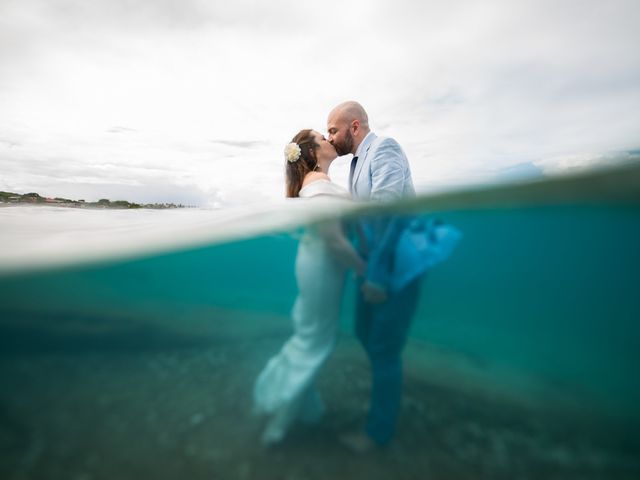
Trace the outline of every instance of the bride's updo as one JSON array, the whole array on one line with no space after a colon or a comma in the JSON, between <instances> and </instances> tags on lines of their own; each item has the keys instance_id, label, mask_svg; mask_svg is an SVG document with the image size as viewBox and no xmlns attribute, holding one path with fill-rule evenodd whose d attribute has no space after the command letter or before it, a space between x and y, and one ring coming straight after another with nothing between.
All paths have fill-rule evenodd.
<instances>
[{"instance_id":1,"label":"bride's updo","mask_svg":"<svg viewBox=\"0 0 640 480\"><path fill-rule=\"evenodd\" d=\"M291 142L285 150L286 197L298 197L306 174L316 169L318 163L316 157L316 150L319 146L315 141L312 129L304 129L294 136Z\"/></svg>"}]
</instances>

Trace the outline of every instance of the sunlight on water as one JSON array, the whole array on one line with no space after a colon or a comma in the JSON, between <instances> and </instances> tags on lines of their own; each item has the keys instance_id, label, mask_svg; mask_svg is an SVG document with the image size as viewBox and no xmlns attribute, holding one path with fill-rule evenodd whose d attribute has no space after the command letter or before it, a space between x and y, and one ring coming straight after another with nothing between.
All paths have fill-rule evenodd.
<instances>
[{"instance_id":1,"label":"sunlight on water","mask_svg":"<svg viewBox=\"0 0 640 480\"><path fill-rule=\"evenodd\" d=\"M394 207L394 212L407 211L431 218L438 217L462 230L464 236L451 258L431 270L422 284L420 301L405 354L405 384L401 418L395 441L380 453L355 457L339 447L337 435L363 422L370 380L368 363L352 334L354 285L350 279L344 296L340 340L317 382L328 409L319 426L297 425L279 448L269 451L260 446L261 419L251 416L251 389L256 376L291 333L290 313L297 290L293 270L301 223L332 215L377 214L376 208L360 213L329 203L314 212L288 204L250 212L201 211L86 211L31 207L0 208L0 351L0 449L1 478L322 478L347 476L358 478L639 478L640 446L635 432L640 425L640 386L636 372L640 354L638 272L640 265L640 192L636 168L634 182L597 191L592 183L572 179L421 199Z\"/></svg>"}]
</instances>

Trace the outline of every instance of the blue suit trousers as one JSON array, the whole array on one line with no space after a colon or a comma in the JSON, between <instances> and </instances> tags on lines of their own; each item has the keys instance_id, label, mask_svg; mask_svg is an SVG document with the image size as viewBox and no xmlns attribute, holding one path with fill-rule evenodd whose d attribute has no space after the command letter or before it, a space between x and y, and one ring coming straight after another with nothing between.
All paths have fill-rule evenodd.
<instances>
[{"instance_id":1,"label":"blue suit trousers","mask_svg":"<svg viewBox=\"0 0 640 480\"><path fill-rule=\"evenodd\" d=\"M385 445L393 435L400 409L402 392L402 351L406 343L411 322L417 308L422 280L422 275L397 292L390 293L388 298L384 303L376 304L365 302L359 290L356 306L356 334L367 354L371 365L372 383L370 404L366 427L366 434L379 445Z\"/></svg>"}]
</instances>

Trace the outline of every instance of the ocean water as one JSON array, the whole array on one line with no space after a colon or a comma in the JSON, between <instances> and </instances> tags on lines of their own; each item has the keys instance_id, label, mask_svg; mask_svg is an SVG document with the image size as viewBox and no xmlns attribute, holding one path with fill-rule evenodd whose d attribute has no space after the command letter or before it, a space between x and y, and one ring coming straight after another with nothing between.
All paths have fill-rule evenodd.
<instances>
[{"instance_id":1,"label":"ocean water","mask_svg":"<svg viewBox=\"0 0 640 480\"><path fill-rule=\"evenodd\" d=\"M93 211L40 207L2 207L0 211L0 473L3 478L321 478L338 475L356 478L624 478L640 478L640 383L637 372L640 361L640 167L634 165L571 177L442 193L386 206L344 207L329 203L311 211L299 202L245 211ZM450 259L428 272L405 356L405 393L402 416L393 445L373 455L355 456L339 446L338 434L363 423L368 395L368 365L352 334L353 281L346 288L339 346L317 381L328 406L327 416L318 427L296 427L284 444L269 452L258 444L262 423L250 415L251 385L260 370L291 333L289 314L297 291L292 270L300 231L308 224L330 216L353 220L354 216L409 213L445 220L465 235Z\"/></svg>"}]
</instances>

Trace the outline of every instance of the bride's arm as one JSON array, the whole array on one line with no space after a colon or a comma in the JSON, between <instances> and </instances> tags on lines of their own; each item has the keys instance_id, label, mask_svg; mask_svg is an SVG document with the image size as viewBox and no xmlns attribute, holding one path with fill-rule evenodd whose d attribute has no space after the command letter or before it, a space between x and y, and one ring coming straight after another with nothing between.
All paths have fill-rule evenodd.
<instances>
[{"instance_id":1,"label":"bride's arm","mask_svg":"<svg viewBox=\"0 0 640 480\"><path fill-rule=\"evenodd\" d=\"M345 235L340 222L334 221L329 221L319 225L318 230L320 234L324 239L331 253L344 265L354 270L356 274L362 276L366 271L366 264L356 251Z\"/></svg>"}]
</instances>

